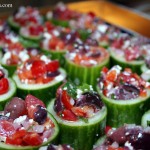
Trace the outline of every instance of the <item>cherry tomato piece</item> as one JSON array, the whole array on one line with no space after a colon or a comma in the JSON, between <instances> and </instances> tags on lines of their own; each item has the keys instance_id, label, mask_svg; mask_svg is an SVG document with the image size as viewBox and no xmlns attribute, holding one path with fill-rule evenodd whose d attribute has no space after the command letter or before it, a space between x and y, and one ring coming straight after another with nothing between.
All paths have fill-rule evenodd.
<instances>
[{"instance_id":1,"label":"cherry tomato piece","mask_svg":"<svg viewBox=\"0 0 150 150\"><path fill-rule=\"evenodd\" d=\"M57 71L60 65L59 66L59 61L55 60L53 61L52 61L47 64L46 65L46 70L49 72L53 72Z\"/></svg>"},{"instance_id":2,"label":"cherry tomato piece","mask_svg":"<svg viewBox=\"0 0 150 150\"><path fill-rule=\"evenodd\" d=\"M65 109L62 113L62 118L69 121L76 121L77 119L76 115L71 111L67 109Z\"/></svg>"},{"instance_id":3,"label":"cherry tomato piece","mask_svg":"<svg viewBox=\"0 0 150 150\"><path fill-rule=\"evenodd\" d=\"M9 83L7 78L4 78L0 79L0 94L4 94L8 92L9 87Z\"/></svg>"}]
</instances>

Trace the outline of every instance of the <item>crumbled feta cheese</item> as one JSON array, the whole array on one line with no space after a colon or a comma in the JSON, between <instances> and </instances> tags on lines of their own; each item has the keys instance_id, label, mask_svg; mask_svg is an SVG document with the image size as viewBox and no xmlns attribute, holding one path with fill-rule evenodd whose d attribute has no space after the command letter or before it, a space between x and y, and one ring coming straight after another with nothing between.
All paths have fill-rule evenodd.
<instances>
[{"instance_id":1,"label":"crumbled feta cheese","mask_svg":"<svg viewBox=\"0 0 150 150\"><path fill-rule=\"evenodd\" d=\"M108 29L108 25L102 24L97 26L97 30L101 32L101 33L105 33L107 30Z\"/></svg>"},{"instance_id":2,"label":"crumbled feta cheese","mask_svg":"<svg viewBox=\"0 0 150 150\"><path fill-rule=\"evenodd\" d=\"M128 140L125 144L125 146L129 148L130 150L134 150L131 144L130 142L129 144Z\"/></svg>"},{"instance_id":3,"label":"crumbled feta cheese","mask_svg":"<svg viewBox=\"0 0 150 150\"><path fill-rule=\"evenodd\" d=\"M29 119L29 123L33 124L32 123L35 121L33 119Z\"/></svg>"},{"instance_id":4,"label":"crumbled feta cheese","mask_svg":"<svg viewBox=\"0 0 150 150\"><path fill-rule=\"evenodd\" d=\"M27 61L25 60L29 59L29 55L28 55L26 50L23 50L25 51L21 51L19 54L19 58L23 61Z\"/></svg>"},{"instance_id":5,"label":"crumbled feta cheese","mask_svg":"<svg viewBox=\"0 0 150 150\"><path fill-rule=\"evenodd\" d=\"M10 111L9 113L5 114L5 116L9 117L10 115Z\"/></svg>"},{"instance_id":6,"label":"crumbled feta cheese","mask_svg":"<svg viewBox=\"0 0 150 150\"><path fill-rule=\"evenodd\" d=\"M75 104L74 98L73 100L71 97L70 102L70 104L73 105Z\"/></svg>"},{"instance_id":7,"label":"crumbled feta cheese","mask_svg":"<svg viewBox=\"0 0 150 150\"><path fill-rule=\"evenodd\" d=\"M82 96L83 91L79 89L77 89L76 93L77 91L77 98L80 98L81 94Z\"/></svg>"},{"instance_id":8,"label":"crumbled feta cheese","mask_svg":"<svg viewBox=\"0 0 150 150\"><path fill-rule=\"evenodd\" d=\"M89 86L91 91L93 91L93 88L91 84L90 86Z\"/></svg>"},{"instance_id":9,"label":"crumbled feta cheese","mask_svg":"<svg viewBox=\"0 0 150 150\"><path fill-rule=\"evenodd\" d=\"M6 64L8 59L12 58L11 57L11 53L9 51L5 53L2 59L3 63Z\"/></svg>"},{"instance_id":10,"label":"crumbled feta cheese","mask_svg":"<svg viewBox=\"0 0 150 150\"><path fill-rule=\"evenodd\" d=\"M50 10L46 15L47 19L51 19L53 16L52 12Z\"/></svg>"},{"instance_id":11,"label":"crumbled feta cheese","mask_svg":"<svg viewBox=\"0 0 150 150\"><path fill-rule=\"evenodd\" d=\"M64 87L63 90L67 90L67 87Z\"/></svg>"},{"instance_id":12,"label":"crumbled feta cheese","mask_svg":"<svg viewBox=\"0 0 150 150\"><path fill-rule=\"evenodd\" d=\"M44 138L43 142L47 142L48 139L46 138Z\"/></svg>"},{"instance_id":13,"label":"crumbled feta cheese","mask_svg":"<svg viewBox=\"0 0 150 150\"><path fill-rule=\"evenodd\" d=\"M5 142L6 141L6 137L4 136L0 136L0 142Z\"/></svg>"},{"instance_id":14,"label":"crumbled feta cheese","mask_svg":"<svg viewBox=\"0 0 150 150\"><path fill-rule=\"evenodd\" d=\"M43 55L40 57L40 60L42 60L47 63L49 63L51 61L47 56Z\"/></svg>"},{"instance_id":15,"label":"crumbled feta cheese","mask_svg":"<svg viewBox=\"0 0 150 150\"><path fill-rule=\"evenodd\" d=\"M15 123L21 123L26 120L27 116L28 115L23 115L25 116L20 116L20 117L15 119L14 122Z\"/></svg>"},{"instance_id":16,"label":"crumbled feta cheese","mask_svg":"<svg viewBox=\"0 0 150 150\"><path fill-rule=\"evenodd\" d=\"M51 39L52 38L51 34L50 34L46 32L43 34L43 37L47 39Z\"/></svg>"},{"instance_id":17,"label":"crumbled feta cheese","mask_svg":"<svg viewBox=\"0 0 150 150\"><path fill-rule=\"evenodd\" d=\"M61 81L65 78L61 75L57 76L55 78L56 81Z\"/></svg>"},{"instance_id":18,"label":"crumbled feta cheese","mask_svg":"<svg viewBox=\"0 0 150 150\"><path fill-rule=\"evenodd\" d=\"M53 34L56 36L59 36L60 34L57 30L53 30Z\"/></svg>"},{"instance_id":19,"label":"crumbled feta cheese","mask_svg":"<svg viewBox=\"0 0 150 150\"><path fill-rule=\"evenodd\" d=\"M120 71L123 69L118 65L117 65L113 67L112 68L110 71L112 70L116 70L117 74L120 74Z\"/></svg>"},{"instance_id":20,"label":"crumbled feta cheese","mask_svg":"<svg viewBox=\"0 0 150 150\"><path fill-rule=\"evenodd\" d=\"M31 69L32 65L33 64L28 64L27 66L26 64L26 69L29 70Z\"/></svg>"}]
</instances>

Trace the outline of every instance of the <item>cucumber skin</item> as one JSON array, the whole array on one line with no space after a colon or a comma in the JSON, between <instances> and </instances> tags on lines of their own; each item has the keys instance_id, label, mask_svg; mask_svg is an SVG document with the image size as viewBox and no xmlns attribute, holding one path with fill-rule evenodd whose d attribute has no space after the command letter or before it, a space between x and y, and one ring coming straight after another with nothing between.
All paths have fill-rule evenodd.
<instances>
[{"instance_id":1,"label":"cucumber skin","mask_svg":"<svg viewBox=\"0 0 150 150\"><path fill-rule=\"evenodd\" d=\"M52 18L52 19L48 21L52 22L54 25L64 27L69 27L69 21L61 20Z\"/></svg>"},{"instance_id":2,"label":"cucumber skin","mask_svg":"<svg viewBox=\"0 0 150 150\"><path fill-rule=\"evenodd\" d=\"M8 70L8 73L9 77L13 77L12 76L16 70L17 69L17 65L7 65L2 63L1 65L6 69Z\"/></svg>"},{"instance_id":3,"label":"cucumber skin","mask_svg":"<svg viewBox=\"0 0 150 150\"><path fill-rule=\"evenodd\" d=\"M101 97L103 102L104 102L107 108L108 113L107 116L107 123L105 123L109 126L118 128L119 127L124 125L125 123L130 124L135 124L139 125L141 124L141 120L142 116L147 109L147 105L150 105L150 98L148 97L144 100L140 100L142 101L135 103L137 104L131 104L130 102L124 105L123 104L119 104L119 100L118 99L118 104L112 102L111 99L105 97L100 91L98 86L97 85L97 90Z\"/></svg>"},{"instance_id":4,"label":"cucumber skin","mask_svg":"<svg viewBox=\"0 0 150 150\"><path fill-rule=\"evenodd\" d=\"M65 63L65 59L64 56L65 55L67 51L63 50L65 51L61 50L63 51L48 50L41 48L41 50L45 55L50 56L52 60L58 59L60 63L61 66L63 67Z\"/></svg>"},{"instance_id":5,"label":"cucumber skin","mask_svg":"<svg viewBox=\"0 0 150 150\"><path fill-rule=\"evenodd\" d=\"M21 89L17 87L17 96L21 98L25 99L26 95L29 94L33 95L43 101L46 105L50 102L51 98L54 98L55 96L56 91L58 87L62 84L62 82L58 82L60 83L57 83L54 85L48 88L48 87L44 89L34 90L31 89L30 91L30 89L26 90L25 89Z\"/></svg>"},{"instance_id":6,"label":"cucumber skin","mask_svg":"<svg viewBox=\"0 0 150 150\"><path fill-rule=\"evenodd\" d=\"M53 137L43 144L39 146L25 146L27 147L19 146L14 146L6 144L0 142L0 150L38 150L39 148L39 147L48 145L50 143L57 143L59 132L59 127L54 117L49 113L50 114L48 114L52 121L54 122L56 131L55 134L54 136L53 134Z\"/></svg>"},{"instance_id":7,"label":"cucumber skin","mask_svg":"<svg viewBox=\"0 0 150 150\"><path fill-rule=\"evenodd\" d=\"M107 109L104 110L106 111L102 113L105 113L99 121L94 124L80 126L76 125L66 125L58 121L56 117L55 118L56 114L52 109L53 109L53 105L54 101L53 99L48 106L47 110L48 109L50 111L57 121L60 129L59 142L59 143L64 144L68 144L72 146L70 147L74 147L75 150L91 150L93 148L93 144L97 141L99 137L104 135L104 131L106 124L106 119Z\"/></svg>"},{"instance_id":8,"label":"cucumber skin","mask_svg":"<svg viewBox=\"0 0 150 150\"><path fill-rule=\"evenodd\" d=\"M5 106L7 102L11 100L15 95L16 97L16 92L17 90L15 82L11 79L9 79L11 83L12 82L13 82L15 87L14 86L15 90L13 94L12 92L12 95L6 99L2 101L0 101L0 111L3 111Z\"/></svg>"},{"instance_id":9,"label":"cucumber skin","mask_svg":"<svg viewBox=\"0 0 150 150\"><path fill-rule=\"evenodd\" d=\"M117 61L117 57L114 58L111 53L110 51L110 58L111 64L110 62L111 66L112 67L117 64L118 65L120 65L123 69L128 68L129 68L134 72L140 75L142 73L140 68L142 68L140 67L144 64L144 60L143 63L139 64L131 64L127 62L122 62L118 60ZM111 49L108 50L111 51Z\"/></svg>"},{"instance_id":10,"label":"cucumber skin","mask_svg":"<svg viewBox=\"0 0 150 150\"><path fill-rule=\"evenodd\" d=\"M97 79L100 75L100 73L101 69L105 66L109 67L109 58L108 61L107 59L105 63L97 65L98 66L89 67L85 67L77 65L73 63L65 58L65 68L68 74L68 76L74 83L78 85L84 83L86 83L93 86L94 90L95 88L97 83Z\"/></svg>"},{"instance_id":11,"label":"cucumber skin","mask_svg":"<svg viewBox=\"0 0 150 150\"><path fill-rule=\"evenodd\" d=\"M15 21L14 23L13 16L10 16L7 21L12 30L13 30L18 33L20 29L21 26L17 23Z\"/></svg>"}]
</instances>

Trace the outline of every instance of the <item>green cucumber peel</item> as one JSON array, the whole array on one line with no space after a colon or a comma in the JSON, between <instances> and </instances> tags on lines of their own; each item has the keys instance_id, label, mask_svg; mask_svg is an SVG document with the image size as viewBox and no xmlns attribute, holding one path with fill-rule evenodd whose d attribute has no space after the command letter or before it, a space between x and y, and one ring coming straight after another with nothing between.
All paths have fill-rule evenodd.
<instances>
[{"instance_id":1,"label":"green cucumber peel","mask_svg":"<svg viewBox=\"0 0 150 150\"><path fill-rule=\"evenodd\" d=\"M42 146L48 145L49 143L53 143L57 142L57 140L59 132L59 128L57 123L53 116L50 114L48 114L48 115L54 124L55 126L54 132L52 136L45 142L41 145L37 146L18 146L7 144L0 142L0 149L5 150L37 150Z\"/></svg>"},{"instance_id":2,"label":"green cucumber peel","mask_svg":"<svg viewBox=\"0 0 150 150\"><path fill-rule=\"evenodd\" d=\"M100 136L104 135L104 130L105 128L107 111L106 107L103 107L100 111L92 117L90 118L88 118L88 123L80 119L77 121L67 121L60 118L56 113L53 108L54 104L54 98L49 104L47 108L50 113L54 116L57 121L60 128L60 132L59 141L60 144L68 144L72 146L70 147L74 147L75 150L80 150L78 149L84 150L82 149L91 150L93 146L93 145L97 140Z\"/></svg>"},{"instance_id":3,"label":"green cucumber peel","mask_svg":"<svg viewBox=\"0 0 150 150\"><path fill-rule=\"evenodd\" d=\"M140 97L135 99L127 100L116 100L109 98L108 98L102 94L100 89L97 85L97 90L106 106L108 111L107 120L107 125L111 126L112 127L118 127L122 126L126 123L127 124L134 124L132 123L139 125L141 124L141 119L143 114L147 109L148 106L149 108L150 98L150 90L147 90L147 96L145 97Z\"/></svg>"}]
</instances>

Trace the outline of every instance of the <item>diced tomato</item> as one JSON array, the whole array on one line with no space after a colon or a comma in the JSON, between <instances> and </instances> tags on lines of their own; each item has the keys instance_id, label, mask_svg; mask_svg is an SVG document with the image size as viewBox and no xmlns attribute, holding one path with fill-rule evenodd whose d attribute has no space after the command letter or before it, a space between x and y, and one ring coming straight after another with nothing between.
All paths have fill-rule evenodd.
<instances>
[{"instance_id":1,"label":"diced tomato","mask_svg":"<svg viewBox=\"0 0 150 150\"><path fill-rule=\"evenodd\" d=\"M49 77L40 77L36 79L36 83L44 83L44 84L49 82L53 80L53 78Z\"/></svg>"},{"instance_id":2,"label":"diced tomato","mask_svg":"<svg viewBox=\"0 0 150 150\"><path fill-rule=\"evenodd\" d=\"M73 106L70 102L71 99L66 90L64 90L63 89L61 98L63 105L64 103L65 108L67 109L71 109Z\"/></svg>"},{"instance_id":3,"label":"diced tomato","mask_svg":"<svg viewBox=\"0 0 150 150\"><path fill-rule=\"evenodd\" d=\"M84 117L86 116L86 114L83 110L82 108L78 107L74 107L70 110L77 116Z\"/></svg>"},{"instance_id":4,"label":"diced tomato","mask_svg":"<svg viewBox=\"0 0 150 150\"><path fill-rule=\"evenodd\" d=\"M96 16L94 12L88 12L88 15L92 18L94 18Z\"/></svg>"},{"instance_id":5,"label":"diced tomato","mask_svg":"<svg viewBox=\"0 0 150 150\"><path fill-rule=\"evenodd\" d=\"M103 67L102 70L102 71L105 75L108 71L108 68L107 67Z\"/></svg>"},{"instance_id":6,"label":"diced tomato","mask_svg":"<svg viewBox=\"0 0 150 150\"><path fill-rule=\"evenodd\" d=\"M25 99L26 107L27 107L28 115L30 118L34 119L34 114L36 111L38 105L39 105L45 108L45 104L40 100L32 95L28 94Z\"/></svg>"},{"instance_id":7,"label":"diced tomato","mask_svg":"<svg viewBox=\"0 0 150 150\"><path fill-rule=\"evenodd\" d=\"M8 92L9 88L9 83L7 78L4 78L0 79L0 94L4 94Z\"/></svg>"},{"instance_id":8,"label":"diced tomato","mask_svg":"<svg viewBox=\"0 0 150 150\"><path fill-rule=\"evenodd\" d=\"M112 127L110 126L106 126L105 129L105 133L106 135L111 128L112 130Z\"/></svg>"},{"instance_id":9,"label":"diced tomato","mask_svg":"<svg viewBox=\"0 0 150 150\"><path fill-rule=\"evenodd\" d=\"M57 38L53 37L53 38L49 40L49 46L48 44L49 49L56 49L58 39L57 41Z\"/></svg>"},{"instance_id":10,"label":"diced tomato","mask_svg":"<svg viewBox=\"0 0 150 150\"><path fill-rule=\"evenodd\" d=\"M142 97L146 97L147 95L147 91L145 90L141 90L140 93L141 98Z\"/></svg>"},{"instance_id":11,"label":"diced tomato","mask_svg":"<svg viewBox=\"0 0 150 150\"><path fill-rule=\"evenodd\" d=\"M116 39L112 44L111 46L115 48L119 49L123 46L124 42L123 38L119 38L121 39Z\"/></svg>"},{"instance_id":12,"label":"diced tomato","mask_svg":"<svg viewBox=\"0 0 150 150\"><path fill-rule=\"evenodd\" d=\"M117 74L116 70L112 70L108 72L106 76L106 80L113 82L115 81L117 77Z\"/></svg>"},{"instance_id":13,"label":"diced tomato","mask_svg":"<svg viewBox=\"0 0 150 150\"><path fill-rule=\"evenodd\" d=\"M132 72L131 68L126 68L123 70L131 74Z\"/></svg>"},{"instance_id":14,"label":"diced tomato","mask_svg":"<svg viewBox=\"0 0 150 150\"><path fill-rule=\"evenodd\" d=\"M11 51L14 50L18 52L19 52L24 49L23 45L21 43L17 42L16 43L12 43L8 45L8 49Z\"/></svg>"},{"instance_id":15,"label":"diced tomato","mask_svg":"<svg viewBox=\"0 0 150 150\"><path fill-rule=\"evenodd\" d=\"M47 31L50 32L53 28L54 30L54 27L52 23L48 21L46 23L45 21L45 26Z\"/></svg>"},{"instance_id":16,"label":"diced tomato","mask_svg":"<svg viewBox=\"0 0 150 150\"><path fill-rule=\"evenodd\" d=\"M41 25L37 25L35 26L30 26L29 29L30 34L34 36L39 36L43 31L43 27Z\"/></svg>"},{"instance_id":17,"label":"diced tomato","mask_svg":"<svg viewBox=\"0 0 150 150\"><path fill-rule=\"evenodd\" d=\"M63 50L65 46L65 43L63 41L59 40L57 44L57 48L60 50Z\"/></svg>"},{"instance_id":18,"label":"diced tomato","mask_svg":"<svg viewBox=\"0 0 150 150\"><path fill-rule=\"evenodd\" d=\"M66 109L62 112L62 118L69 121L76 121L77 119L76 115L70 110Z\"/></svg>"},{"instance_id":19,"label":"diced tomato","mask_svg":"<svg viewBox=\"0 0 150 150\"><path fill-rule=\"evenodd\" d=\"M32 74L35 78L43 76L46 72L45 62L41 60L34 60L34 62L32 64L31 70Z\"/></svg>"},{"instance_id":20,"label":"diced tomato","mask_svg":"<svg viewBox=\"0 0 150 150\"><path fill-rule=\"evenodd\" d=\"M20 130L18 131L17 131L12 135L6 138L6 144L19 145L23 145L23 137L26 135L27 131L25 130Z\"/></svg>"},{"instance_id":21,"label":"diced tomato","mask_svg":"<svg viewBox=\"0 0 150 150\"><path fill-rule=\"evenodd\" d=\"M60 66L59 63L59 61L55 60L53 61L52 61L47 64L46 65L46 70L49 72L54 72L58 70Z\"/></svg>"},{"instance_id":22,"label":"diced tomato","mask_svg":"<svg viewBox=\"0 0 150 150\"><path fill-rule=\"evenodd\" d=\"M12 123L6 120L0 120L0 135L2 136L6 136L6 137L10 136L15 133L15 129Z\"/></svg>"},{"instance_id":23,"label":"diced tomato","mask_svg":"<svg viewBox=\"0 0 150 150\"><path fill-rule=\"evenodd\" d=\"M23 137L23 141L28 145L35 146L41 145L42 143L43 142L41 136L37 133L29 132Z\"/></svg>"}]
</instances>

